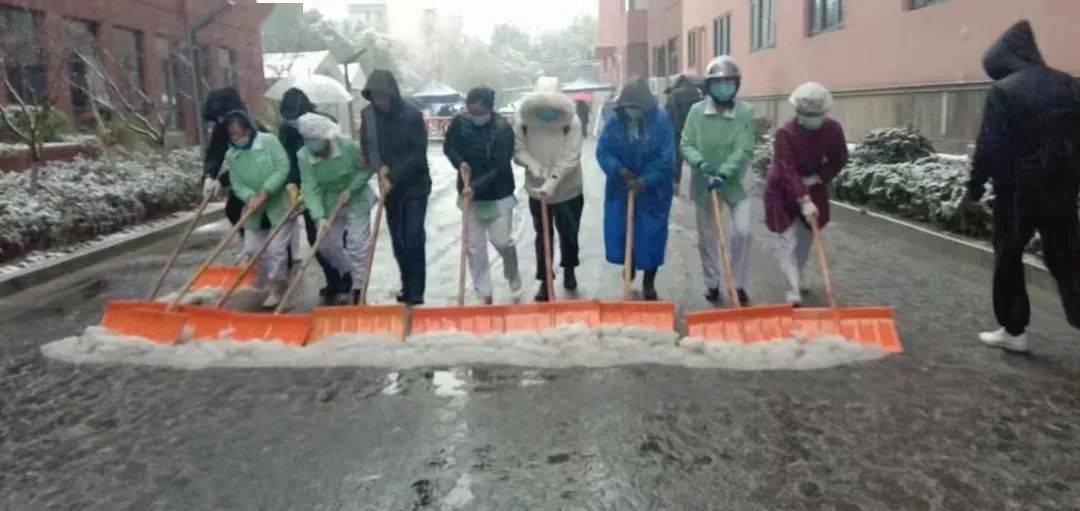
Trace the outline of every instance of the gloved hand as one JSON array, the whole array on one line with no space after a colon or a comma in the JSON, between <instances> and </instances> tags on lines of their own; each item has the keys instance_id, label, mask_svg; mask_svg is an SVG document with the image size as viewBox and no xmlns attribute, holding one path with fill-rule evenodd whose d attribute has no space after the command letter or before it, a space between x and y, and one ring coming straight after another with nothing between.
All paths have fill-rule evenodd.
<instances>
[{"instance_id":1,"label":"gloved hand","mask_svg":"<svg viewBox=\"0 0 1080 511\"><path fill-rule=\"evenodd\" d=\"M464 186L461 192L461 196L466 199L472 199L473 193L472 187L470 186Z\"/></svg>"},{"instance_id":2,"label":"gloved hand","mask_svg":"<svg viewBox=\"0 0 1080 511\"><path fill-rule=\"evenodd\" d=\"M725 187L726 183L726 178L722 175L716 175L718 176L711 177L708 182L708 187L709 191L721 190Z\"/></svg>"},{"instance_id":3,"label":"gloved hand","mask_svg":"<svg viewBox=\"0 0 1080 511\"><path fill-rule=\"evenodd\" d=\"M384 166L379 169L379 182L380 192L383 197L388 196L392 189L392 187L389 178L389 171L388 167Z\"/></svg>"},{"instance_id":4,"label":"gloved hand","mask_svg":"<svg viewBox=\"0 0 1080 511\"><path fill-rule=\"evenodd\" d=\"M547 201L554 192L558 183L556 180L548 178L544 183L538 190L537 192L541 200Z\"/></svg>"},{"instance_id":5,"label":"gloved hand","mask_svg":"<svg viewBox=\"0 0 1080 511\"><path fill-rule=\"evenodd\" d=\"M821 179L818 175L815 174L811 175L802 177L801 180L804 185L808 187L816 185L823 184Z\"/></svg>"},{"instance_id":6,"label":"gloved hand","mask_svg":"<svg viewBox=\"0 0 1080 511\"><path fill-rule=\"evenodd\" d=\"M253 196L247 201L246 206L249 209L255 209L263 205L268 198L269 194L266 190L261 190Z\"/></svg>"},{"instance_id":7,"label":"gloved hand","mask_svg":"<svg viewBox=\"0 0 1080 511\"><path fill-rule=\"evenodd\" d=\"M526 171L529 175L535 179L544 179L546 172L542 167L538 166L526 166Z\"/></svg>"},{"instance_id":8,"label":"gloved hand","mask_svg":"<svg viewBox=\"0 0 1080 511\"><path fill-rule=\"evenodd\" d=\"M697 165L697 169L707 175L714 176L718 174L718 170L714 166L708 162L703 160Z\"/></svg>"},{"instance_id":9,"label":"gloved hand","mask_svg":"<svg viewBox=\"0 0 1080 511\"><path fill-rule=\"evenodd\" d=\"M221 190L221 183L216 179L208 176L204 178L203 187L203 193L204 197L215 197L219 195Z\"/></svg>"},{"instance_id":10,"label":"gloved hand","mask_svg":"<svg viewBox=\"0 0 1080 511\"><path fill-rule=\"evenodd\" d=\"M628 169L622 168L619 172L621 178L623 179L624 183L628 184L632 181L637 179L637 175Z\"/></svg>"},{"instance_id":11,"label":"gloved hand","mask_svg":"<svg viewBox=\"0 0 1080 511\"><path fill-rule=\"evenodd\" d=\"M818 208L808 197L801 200L801 213L808 222L814 222L819 214Z\"/></svg>"},{"instance_id":12,"label":"gloved hand","mask_svg":"<svg viewBox=\"0 0 1080 511\"><path fill-rule=\"evenodd\" d=\"M292 206L296 206L298 204L302 201L300 190L296 184L292 183L288 183L285 187L287 195L289 199Z\"/></svg>"}]
</instances>

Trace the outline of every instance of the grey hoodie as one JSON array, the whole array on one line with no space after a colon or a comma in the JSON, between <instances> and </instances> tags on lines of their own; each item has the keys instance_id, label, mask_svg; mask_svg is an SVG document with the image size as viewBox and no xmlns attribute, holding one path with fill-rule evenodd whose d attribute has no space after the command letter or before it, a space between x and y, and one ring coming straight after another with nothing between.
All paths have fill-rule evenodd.
<instances>
[{"instance_id":1,"label":"grey hoodie","mask_svg":"<svg viewBox=\"0 0 1080 511\"><path fill-rule=\"evenodd\" d=\"M538 80L536 88L522 103L514 129L515 135L515 162L526 168L525 190L534 199L540 199L539 190L546 185L553 190L547 199L548 204L558 204L582 195L581 157L582 139L581 123L576 114L574 104L561 90L558 77L542 77ZM544 107L554 108L558 113L554 121L548 122L541 121L536 112Z\"/></svg>"}]
</instances>

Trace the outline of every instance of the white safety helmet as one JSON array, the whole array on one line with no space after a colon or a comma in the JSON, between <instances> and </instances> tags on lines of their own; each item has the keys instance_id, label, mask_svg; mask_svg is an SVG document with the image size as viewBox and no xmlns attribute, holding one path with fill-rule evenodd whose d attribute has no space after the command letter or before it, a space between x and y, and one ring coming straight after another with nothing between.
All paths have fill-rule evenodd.
<instances>
[{"instance_id":1,"label":"white safety helmet","mask_svg":"<svg viewBox=\"0 0 1080 511\"><path fill-rule=\"evenodd\" d=\"M734 59L730 56L726 55L722 55L715 58L710 62L706 69L705 80L716 79L741 79L741 72Z\"/></svg>"},{"instance_id":2,"label":"white safety helmet","mask_svg":"<svg viewBox=\"0 0 1080 511\"><path fill-rule=\"evenodd\" d=\"M807 82L796 88L789 98L789 102L794 106L797 112L804 115L817 116L825 115L833 106L833 98L830 92L821 84L814 82Z\"/></svg>"},{"instance_id":3,"label":"white safety helmet","mask_svg":"<svg viewBox=\"0 0 1080 511\"><path fill-rule=\"evenodd\" d=\"M329 140L335 137L339 132L338 124L326 116L316 113L307 113L297 118L297 128L300 134L304 139L311 140Z\"/></svg>"}]
</instances>

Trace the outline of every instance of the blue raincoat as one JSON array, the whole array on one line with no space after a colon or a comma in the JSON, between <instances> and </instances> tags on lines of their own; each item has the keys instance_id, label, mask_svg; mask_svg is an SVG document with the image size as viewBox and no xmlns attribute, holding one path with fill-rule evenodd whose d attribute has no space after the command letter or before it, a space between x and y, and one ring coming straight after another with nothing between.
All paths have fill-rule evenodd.
<instances>
[{"instance_id":1,"label":"blue raincoat","mask_svg":"<svg viewBox=\"0 0 1080 511\"><path fill-rule=\"evenodd\" d=\"M622 115L615 115L607 120L597 145L597 161L607 177L605 190L604 227L606 258L610 263L624 264L624 258L628 191L619 171L625 167L643 180L644 186L638 190L635 201L633 263L635 270L654 270L663 265L668 233L668 221L673 194L674 134L664 111L654 105L644 116L647 123L640 137L631 140L628 121Z\"/></svg>"}]
</instances>

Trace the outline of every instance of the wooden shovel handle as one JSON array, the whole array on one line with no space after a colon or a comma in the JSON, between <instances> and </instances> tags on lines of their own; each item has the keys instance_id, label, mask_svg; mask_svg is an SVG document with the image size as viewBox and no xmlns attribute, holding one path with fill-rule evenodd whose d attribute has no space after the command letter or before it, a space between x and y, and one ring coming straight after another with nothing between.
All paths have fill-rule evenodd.
<instances>
[{"instance_id":1,"label":"wooden shovel handle","mask_svg":"<svg viewBox=\"0 0 1080 511\"><path fill-rule=\"evenodd\" d=\"M333 209L327 217L327 221L325 225L321 226L318 233L314 244L300 267L291 281L273 314L281 314L287 306L289 297L293 294L298 287L306 270L315 259L318 250L321 246L330 229L331 225L343 209L348 203L351 196L351 190L347 189L340 194L338 200Z\"/></svg>"},{"instance_id":2,"label":"wooden shovel handle","mask_svg":"<svg viewBox=\"0 0 1080 511\"><path fill-rule=\"evenodd\" d=\"M229 232L212 251L206 260L200 267L189 279L166 309L168 311L176 310L175 309L183 298L190 290L196 281L207 268L212 265L224 250L232 239L242 228L247 219L257 211L260 211L265 202L265 199L254 207L245 207L241 216L232 227Z\"/></svg>"},{"instance_id":3,"label":"wooden shovel handle","mask_svg":"<svg viewBox=\"0 0 1080 511\"><path fill-rule=\"evenodd\" d=\"M540 199L542 234L542 243L544 255L545 269L545 285L549 301L555 301L553 278L552 258L550 234L551 228L548 216L548 204L544 201Z\"/></svg>"},{"instance_id":4,"label":"wooden shovel handle","mask_svg":"<svg viewBox=\"0 0 1080 511\"><path fill-rule=\"evenodd\" d=\"M245 264L240 273L231 283L224 293L215 303L212 308L220 308L238 287L246 275L252 271L261 256L268 248L270 244L290 222L295 222L295 221L303 207L303 203L299 200L290 211L285 220L279 223L255 253L251 256L249 261Z\"/></svg>"},{"instance_id":5,"label":"wooden shovel handle","mask_svg":"<svg viewBox=\"0 0 1080 511\"><path fill-rule=\"evenodd\" d=\"M469 232L468 228L470 221L470 217L472 202L471 196L463 197L462 220L462 229L460 245L459 279L458 294L457 300L458 306L464 306L465 302L465 285L467 258L467 239ZM462 179L465 188L470 187L470 174L459 168L459 173Z\"/></svg>"},{"instance_id":6,"label":"wooden shovel handle","mask_svg":"<svg viewBox=\"0 0 1080 511\"><path fill-rule=\"evenodd\" d=\"M633 255L634 237L634 220L636 189L630 189L628 192L626 222L626 230L624 254L624 267L623 276L624 290L623 288L624 299L629 300L632 296Z\"/></svg>"},{"instance_id":7,"label":"wooden shovel handle","mask_svg":"<svg viewBox=\"0 0 1080 511\"><path fill-rule=\"evenodd\" d=\"M152 301L156 299L167 276L177 260L183 248L196 228L208 205L213 196L206 194L203 199L195 211L191 220L159 276L152 287L147 297L147 301Z\"/></svg>"},{"instance_id":8,"label":"wooden shovel handle","mask_svg":"<svg viewBox=\"0 0 1080 511\"><path fill-rule=\"evenodd\" d=\"M813 236L813 242L815 246L821 270L826 293L830 308L836 309L838 307L834 289L829 269L827 251L820 233L820 228L817 221L819 217L815 216L812 221L809 222Z\"/></svg>"},{"instance_id":9,"label":"wooden shovel handle","mask_svg":"<svg viewBox=\"0 0 1080 511\"><path fill-rule=\"evenodd\" d=\"M741 308L743 305L740 300L737 291L737 287L734 281L730 255L727 249L727 245L723 220L722 209L720 205L721 198L718 190L712 190L711 195L712 211L718 237L718 246L725 273L724 282L734 308Z\"/></svg>"},{"instance_id":10,"label":"wooden shovel handle","mask_svg":"<svg viewBox=\"0 0 1080 511\"><path fill-rule=\"evenodd\" d=\"M367 296L369 284L371 280L371 272L375 255L376 248L386 200L386 195L380 191L380 195L379 202L376 208L375 218L371 228L370 242L368 244L368 253L366 257L364 279L360 292L359 305L367 305Z\"/></svg>"}]
</instances>

